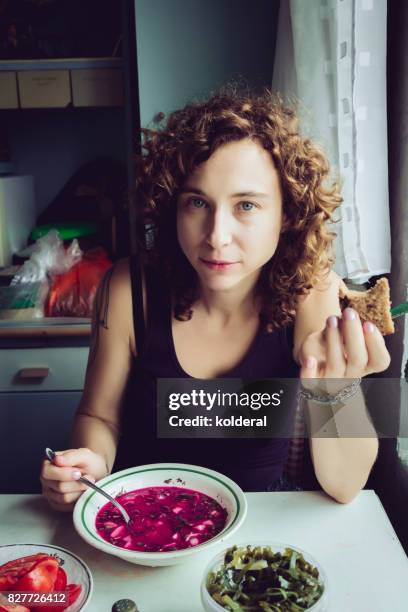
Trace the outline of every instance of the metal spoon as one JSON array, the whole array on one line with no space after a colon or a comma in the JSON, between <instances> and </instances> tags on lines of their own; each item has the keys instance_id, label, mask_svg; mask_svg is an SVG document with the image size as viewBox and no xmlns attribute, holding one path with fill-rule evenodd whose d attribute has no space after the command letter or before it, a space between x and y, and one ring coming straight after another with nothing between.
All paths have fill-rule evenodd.
<instances>
[{"instance_id":1,"label":"metal spoon","mask_svg":"<svg viewBox=\"0 0 408 612\"><path fill-rule=\"evenodd\" d=\"M123 506L115 499L105 491L83 476L78 479L78 481L93 489L97 492L104 496L119 510L123 517L128 527L131 528L131 523L132 521L129 515ZM53 463L56 455L54 451L50 448L46 448L45 453L50 462Z\"/></svg>"}]
</instances>

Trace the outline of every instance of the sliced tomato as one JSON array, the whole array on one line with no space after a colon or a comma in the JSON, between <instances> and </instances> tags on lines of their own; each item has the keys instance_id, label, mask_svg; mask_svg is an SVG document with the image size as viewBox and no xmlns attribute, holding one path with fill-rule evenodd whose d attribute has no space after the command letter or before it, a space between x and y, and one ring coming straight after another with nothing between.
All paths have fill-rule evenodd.
<instances>
[{"instance_id":1,"label":"sliced tomato","mask_svg":"<svg viewBox=\"0 0 408 612\"><path fill-rule=\"evenodd\" d=\"M72 583L67 586L68 596L68 600L69 604L67 605L72 605L78 598L82 590L82 585Z\"/></svg>"},{"instance_id":2,"label":"sliced tomato","mask_svg":"<svg viewBox=\"0 0 408 612\"><path fill-rule=\"evenodd\" d=\"M64 604L56 604L32 607L30 608L31 612L61 612L73 604L78 598L82 590L82 586L78 584L73 584L68 585L65 590L67 593L67 602Z\"/></svg>"},{"instance_id":3,"label":"sliced tomato","mask_svg":"<svg viewBox=\"0 0 408 612\"><path fill-rule=\"evenodd\" d=\"M6 591L10 590L14 583L18 580L18 576L14 576L11 574L7 575L0 576L0 592L2 591Z\"/></svg>"},{"instance_id":4,"label":"sliced tomato","mask_svg":"<svg viewBox=\"0 0 408 612\"><path fill-rule=\"evenodd\" d=\"M11 590L11 587L22 577L27 573L32 570L35 565L40 561L47 559L54 559L49 554L42 553L32 555L18 558L19 559L12 560L0 566L0 591Z\"/></svg>"},{"instance_id":5,"label":"sliced tomato","mask_svg":"<svg viewBox=\"0 0 408 612\"><path fill-rule=\"evenodd\" d=\"M62 567L58 567L58 570L56 580L54 586L54 591L63 591L66 589L67 585L67 575L65 571Z\"/></svg>"},{"instance_id":6,"label":"sliced tomato","mask_svg":"<svg viewBox=\"0 0 408 612\"><path fill-rule=\"evenodd\" d=\"M24 606L18 604L12 605L4 605L0 604L0 612L30 612L30 609Z\"/></svg>"},{"instance_id":7,"label":"sliced tomato","mask_svg":"<svg viewBox=\"0 0 408 612\"><path fill-rule=\"evenodd\" d=\"M14 583L12 590L15 591L48 592L54 590L54 586L56 581L59 565L57 559L51 557L44 560L39 561L32 569Z\"/></svg>"}]
</instances>

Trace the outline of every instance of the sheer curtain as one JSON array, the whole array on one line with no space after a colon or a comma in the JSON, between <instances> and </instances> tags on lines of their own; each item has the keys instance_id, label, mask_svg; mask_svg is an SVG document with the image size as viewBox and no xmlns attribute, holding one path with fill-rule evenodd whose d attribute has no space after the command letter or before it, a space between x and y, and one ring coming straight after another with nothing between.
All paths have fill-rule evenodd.
<instances>
[{"instance_id":1,"label":"sheer curtain","mask_svg":"<svg viewBox=\"0 0 408 612\"><path fill-rule=\"evenodd\" d=\"M332 229L336 232L336 270L339 275L356 283L364 283L372 276L390 272L391 256L387 161L386 71L386 50L387 4L385 0L281 0L272 88L290 102L298 102L303 132L322 144L330 159L335 176L340 179L344 201L338 215L339 223L334 224Z\"/></svg>"}]
</instances>

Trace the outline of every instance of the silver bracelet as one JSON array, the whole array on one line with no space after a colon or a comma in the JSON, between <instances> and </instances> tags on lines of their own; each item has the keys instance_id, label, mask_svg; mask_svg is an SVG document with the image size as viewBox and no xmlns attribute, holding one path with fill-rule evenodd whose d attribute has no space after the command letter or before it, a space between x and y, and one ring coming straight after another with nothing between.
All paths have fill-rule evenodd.
<instances>
[{"instance_id":1,"label":"silver bracelet","mask_svg":"<svg viewBox=\"0 0 408 612\"><path fill-rule=\"evenodd\" d=\"M298 398L302 398L316 402L330 405L333 404L339 403L354 396L358 389L361 382L361 378L357 378L349 384L333 395L326 392L315 393L311 390L301 386L298 392Z\"/></svg>"}]
</instances>

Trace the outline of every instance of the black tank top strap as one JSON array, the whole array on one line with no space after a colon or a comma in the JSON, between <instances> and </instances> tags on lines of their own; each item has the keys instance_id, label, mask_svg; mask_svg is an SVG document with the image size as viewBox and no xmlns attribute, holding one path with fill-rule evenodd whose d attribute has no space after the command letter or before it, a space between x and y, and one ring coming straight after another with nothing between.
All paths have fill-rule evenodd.
<instances>
[{"instance_id":1,"label":"black tank top strap","mask_svg":"<svg viewBox=\"0 0 408 612\"><path fill-rule=\"evenodd\" d=\"M151 266L147 266L143 268L143 276L145 284L146 302L146 318L144 314L142 284L142 270L137 256L132 256L130 262L132 285L133 319L136 343L137 355L141 357L152 351L158 342L162 344L164 339L168 345L168 326L171 303L170 295L168 284L159 271Z\"/></svg>"},{"instance_id":2,"label":"black tank top strap","mask_svg":"<svg viewBox=\"0 0 408 612\"><path fill-rule=\"evenodd\" d=\"M136 345L137 354L142 355L145 345L145 340L146 334L144 318L142 284L142 280L140 260L137 255L132 255L130 258L130 273L131 281L132 301L133 321Z\"/></svg>"},{"instance_id":3,"label":"black tank top strap","mask_svg":"<svg viewBox=\"0 0 408 612\"><path fill-rule=\"evenodd\" d=\"M169 286L162 272L151 266L144 268L144 275L146 288L147 316L147 333L149 336L159 328L162 330L167 327L171 310L171 303Z\"/></svg>"}]
</instances>

